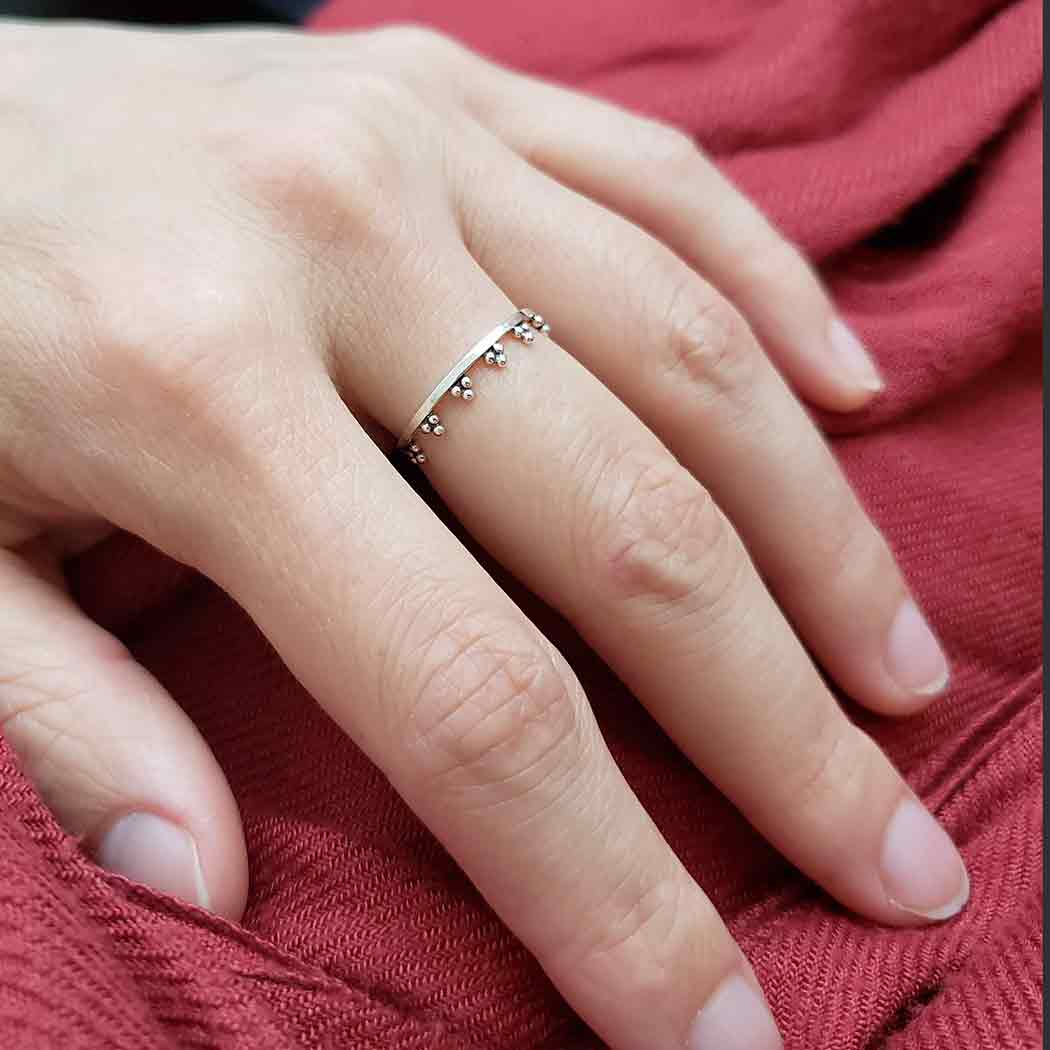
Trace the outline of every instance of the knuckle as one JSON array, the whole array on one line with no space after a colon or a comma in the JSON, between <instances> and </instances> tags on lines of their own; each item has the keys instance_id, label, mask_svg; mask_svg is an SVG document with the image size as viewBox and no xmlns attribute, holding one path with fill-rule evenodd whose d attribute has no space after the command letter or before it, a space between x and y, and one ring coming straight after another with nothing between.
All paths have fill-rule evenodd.
<instances>
[{"instance_id":1,"label":"knuckle","mask_svg":"<svg viewBox=\"0 0 1050 1050\"><path fill-rule=\"evenodd\" d=\"M848 505L846 500L841 499L828 502L822 516L821 527L812 538L822 565L826 567L827 579L839 583L854 578L859 574L864 580L877 579L876 572L886 567L877 564L873 554L872 538L868 529L861 528L861 518L857 511Z\"/></svg>"},{"instance_id":2,"label":"knuckle","mask_svg":"<svg viewBox=\"0 0 1050 1050\"><path fill-rule=\"evenodd\" d=\"M819 565L821 574L828 584L842 593L863 589L870 593L873 586L877 594L887 582L896 582L897 572L893 558L882 536L864 513L847 487L836 478L832 491L819 499L814 491L814 505L822 507L819 525L811 530L809 556L795 566L796 577L788 582L789 586L796 583L802 585L811 577L813 564Z\"/></svg>"},{"instance_id":3,"label":"knuckle","mask_svg":"<svg viewBox=\"0 0 1050 1050\"><path fill-rule=\"evenodd\" d=\"M584 935L566 950L570 964L582 973L611 970L630 982L631 989L644 993L666 987L673 978L686 926L683 891L680 880L670 876L652 877L638 872L622 882L610 897L602 899L599 906L581 926Z\"/></svg>"},{"instance_id":4,"label":"knuckle","mask_svg":"<svg viewBox=\"0 0 1050 1050\"><path fill-rule=\"evenodd\" d=\"M197 260L197 266L178 270L167 262L145 257L138 264L124 257L120 268L134 267L140 277L133 297L121 292L121 275L102 265L94 269L92 277L81 281L76 353L65 364L64 382L76 391L73 396L87 425L78 428L76 440L92 445L103 438L109 448L123 448L150 462L150 474L161 462L206 465L209 470L232 466L241 474L249 465L255 473L263 466L276 423L274 371L278 365L275 339L270 327L274 315L256 292L231 273L229 259ZM183 491L170 491L171 508L193 506L198 500ZM106 471L105 462L97 460L95 468Z\"/></svg>"},{"instance_id":5,"label":"knuckle","mask_svg":"<svg viewBox=\"0 0 1050 1050\"><path fill-rule=\"evenodd\" d=\"M321 207L332 204L343 171L349 161L343 154L347 135L345 114L340 114L333 100L301 99L295 105L293 114L279 125L245 126L244 130L234 129L226 133L226 124L213 136L217 146L251 196L282 208L308 200L311 193L317 195Z\"/></svg>"},{"instance_id":6,"label":"knuckle","mask_svg":"<svg viewBox=\"0 0 1050 1050\"><path fill-rule=\"evenodd\" d=\"M398 200L402 199L422 152L418 146L432 139L434 131L419 97L401 77L369 70L326 70L312 94L282 83L289 71L262 74L274 82L257 88L253 101L255 117L245 115L245 105L216 117L208 137L211 147L228 167L237 190L250 201L261 204L280 233L311 243L357 246L361 238L391 234ZM275 95L297 99L286 119L276 123L258 101Z\"/></svg>"},{"instance_id":7,"label":"knuckle","mask_svg":"<svg viewBox=\"0 0 1050 1050\"><path fill-rule=\"evenodd\" d=\"M148 416L164 406L192 421L207 414L207 406L233 365L243 360L236 344L259 345L254 296L238 289L233 281L187 276L171 279L170 269L145 260L138 268L142 276L136 296L121 295L118 284L94 278L83 310L84 330L81 363L99 391L108 396L116 389L124 397L145 402L138 406ZM151 271L158 274L155 284L148 276ZM222 285L222 294L215 294L216 283Z\"/></svg>"},{"instance_id":8,"label":"knuckle","mask_svg":"<svg viewBox=\"0 0 1050 1050\"><path fill-rule=\"evenodd\" d=\"M731 528L705 488L687 471L668 457L644 456L637 460L622 462L609 471L611 491L599 498L596 533L585 546L598 554L597 578L604 583L604 590L618 600L641 601L663 606L682 602L693 610L697 605L710 612L732 586L739 555Z\"/></svg>"},{"instance_id":9,"label":"knuckle","mask_svg":"<svg viewBox=\"0 0 1050 1050\"><path fill-rule=\"evenodd\" d=\"M754 286L779 299L789 295L804 302L810 301L818 286L815 277L800 253L788 242L771 229L767 229L763 235L743 240L736 248L734 266L738 280L743 284Z\"/></svg>"},{"instance_id":10,"label":"knuckle","mask_svg":"<svg viewBox=\"0 0 1050 1050\"><path fill-rule=\"evenodd\" d=\"M503 637L490 626L472 625L469 620L438 631L424 656L425 675L410 710L409 735L427 790L456 791L480 786L492 788L494 799L518 799L554 775L574 766L585 748L579 688L568 668L551 652L522 637L513 627Z\"/></svg>"},{"instance_id":11,"label":"knuckle","mask_svg":"<svg viewBox=\"0 0 1050 1050\"><path fill-rule=\"evenodd\" d=\"M109 450L181 433L190 434L202 428L225 434L238 421L222 402L250 363L263 357L275 342L270 326L277 313L267 295L275 270L270 256L251 252L233 228L181 229L179 236L151 242L113 223L113 240L101 245L80 245L63 233L38 246L33 235L17 257L28 261L19 270L25 283L15 301L27 304L20 312L0 310L0 339L12 325L13 344L31 366L22 369L24 379L2 394L47 442L78 451L90 450L92 466L103 467L99 438L112 439L119 428L120 447L107 440ZM39 411L44 400L62 409L51 414Z\"/></svg>"},{"instance_id":12,"label":"knuckle","mask_svg":"<svg viewBox=\"0 0 1050 1050\"><path fill-rule=\"evenodd\" d=\"M837 710L824 712L822 723L793 754L804 756L802 760L794 763L790 786L792 802L799 812L807 815L809 823L833 835L849 821L854 821L870 801L876 770L884 761L881 751L868 735L848 722Z\"/></svg>"},{"instance_id":13,"label":"knuckle","mask_svg":"<svg viewBox=\"0 0 1050 1050\"><path fill-rule=\"evenodd\" d=\"M644 119L636 122L635 154L644 159L645 168L661 173L663 177L674 179L694 176L700 153L691 136L677 128L656 120Z\"/></svg>"},{"instance_id":14,"label":"knuckle","mask_svg":"<svg viewBox=\"0 0 1050 1050\"><path fill-rule=\"evenodd\" d=\"M388 47L396 54L409 57L413 63L431 70L453 62L464 53L464 48L454 39L426 24L409 22L384 26L374 31L371 35L373 42L381 47Z\"/></svg>"},{"instance_id":15,"label":"knuckle","mask_svg":"<svg viewBox=\"0 0 1050 1050\"><path fill-rule=\"evenodd\" d=\"M672 289L657 329L664 334L659 341L662 352L660 365L668 386L679 399L684 391L688 396L728 400L743 408L748 408L756 377L758 349L749 327L737 310L690 273L679 276L668 284Z\"/></svg>"},{"instance_id":16,"label":"knuckle","mask_svg":"<svg viewBox=\"0 0 1050 1050\"><path fill-rule=\"evenodd\" d=\"M427 121L428 113L419 94L399 75L367 70L328 74L334 78L333 104L322 109L324 130L331 131L331 120L338 120L345 133L335 141L344 141L349 109L371 133L376 142L390 146L400 145L405 131L415 132ZM381 155L384 161L391 159L389 153L385 152Z\"/></svg>"}]
</instances>

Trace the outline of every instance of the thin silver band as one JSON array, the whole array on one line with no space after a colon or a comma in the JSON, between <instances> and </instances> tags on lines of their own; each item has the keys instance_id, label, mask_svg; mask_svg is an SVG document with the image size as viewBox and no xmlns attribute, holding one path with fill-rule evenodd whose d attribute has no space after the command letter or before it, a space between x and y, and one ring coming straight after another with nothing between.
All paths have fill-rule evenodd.
<instances>
[{"instance_id":1,"label":"thin silver band","mask_svg":"<svg viewBox=\"0 0 1050 1050\"><path fill-rule=\"evenodd\" d=\"M404 449L411 443L414 434L436 405L448 392L461 376L476 362L499 340L518 325L528 320L527 315L518 309L509 319L494 328L472 346L449 370L434 388L430 395L424 400L400 435L397 448Z\"/></svg>"}]
</instances>

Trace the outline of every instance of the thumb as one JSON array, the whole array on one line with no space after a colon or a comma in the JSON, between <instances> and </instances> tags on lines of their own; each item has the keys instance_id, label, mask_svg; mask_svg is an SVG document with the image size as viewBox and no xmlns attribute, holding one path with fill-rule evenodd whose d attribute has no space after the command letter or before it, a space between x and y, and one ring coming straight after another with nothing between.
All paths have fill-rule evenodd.
<instances>
[{"instance_id":1,"label":"thumb","mask_svg":"<svg viewBox=\"0 0 1050 1050\"><path fill-rule=\"evenodd\" d=\"M159 684L114 637L85 617L62 587L58 566L41 556L0 551L0 726L44 799L66 829L80 840L102 866L235 920L243 913L247 890L247 862L239 816L231 791L212 753L188 717Z\"/></svg>"}]
</instances>

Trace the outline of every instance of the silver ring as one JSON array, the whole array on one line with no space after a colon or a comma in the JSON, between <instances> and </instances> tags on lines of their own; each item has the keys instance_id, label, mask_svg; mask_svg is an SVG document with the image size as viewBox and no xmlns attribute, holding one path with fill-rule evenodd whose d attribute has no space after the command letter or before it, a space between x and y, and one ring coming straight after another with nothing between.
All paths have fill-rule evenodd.
<instances>
[{"instance_id":1,"label":"silver ring","mask_svg":"<svg viewBox=\"0 0 1050 1050\"><path fill-rule=\"evenodd\" d=\"M433 411L440 400L448 394L464 401L472 401L476 394L468 370L482 358L487 365L502 368L508 363L506 349L500 340L508 334L526 345L533 342L537 332L548 334L551 328L541 315L526 307L521 307L507 320L489 332L458 359L416 411L398 439L398 449L406 453L411 462L422 465L429 458L418 442L424 438L439 437L446 432L446 427L439 414Z\"/></svg>"}]
</instances>

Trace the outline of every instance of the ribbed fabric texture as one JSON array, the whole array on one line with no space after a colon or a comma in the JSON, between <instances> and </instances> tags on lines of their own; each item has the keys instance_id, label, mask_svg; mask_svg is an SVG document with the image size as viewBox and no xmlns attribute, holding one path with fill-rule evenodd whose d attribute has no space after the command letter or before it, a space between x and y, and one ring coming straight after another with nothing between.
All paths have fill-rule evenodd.
<instances>
[{"instance_id":1,"label":"ribbed fabric texture","mask_svg":"<svg viewBox=\"0 0 1050 1050\"><path fill-rule=\"evenodd\" d=\"M825 421L845 468L895 548L950 652L956 670L950 695L919 717L898 723L849 710L882 743L962 847L973 880L972 904L956 921L923 930L885 930L844 912L772 851L681 756L607 670L551 615L506 583L569 657L590 694L617 761L675 849L716 902L759 973L791 1050L1034 1050L1042 1036L1041 330L1041 7L1035 0L1008 5L970 0L657 0L567 4L562 0L344 1L323 9L316 24L327 29L409 18L430 21L496 58L582 87L689 129L820 265L846 315L876 352L890 389L868 413ZM43 808L5 743L0 745L0 1043L20 1050L196 1047L241 1050L594 1050L599 1044L368 761L313 706L244 615L218 589L125 536L86 555L71 570L83 605L122 637L198 722L228 775L246 823L253 889L243 927L233 926L96 869Z\"/></svg>"}]
</instances>

